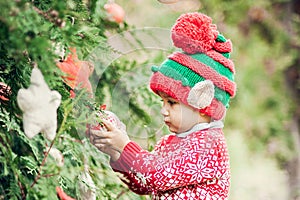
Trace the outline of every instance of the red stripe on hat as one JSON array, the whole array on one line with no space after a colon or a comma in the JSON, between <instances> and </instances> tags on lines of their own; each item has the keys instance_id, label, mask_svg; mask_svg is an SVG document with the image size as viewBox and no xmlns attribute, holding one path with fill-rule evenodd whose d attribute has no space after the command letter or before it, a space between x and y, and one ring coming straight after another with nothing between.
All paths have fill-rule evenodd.
<instances>
[{"instance_id":1,"label":"red stripe on hat","mask_svg":"<svg viewBox=\"0 0 300 200\"><path fill-rule=\"evenodd\" d=\"M206 56L207 55L216 61L220 63L230 70L233 74L235 74L235 70L233 61L224 57L223 55L213 50L206 52Z\"/></svg>"},{"instance_id":2,"label":"red stripe on hat","mask_svg":"<svg viewBox=\"0 0 300 200\"><path fill-rule=\"evenodd\" d=\"M183 86L181 82L173 79L164 75L160 72L155 72L151 78L150 83L150 88L157 94L159 90L160 91L165 93L171 97L176 99L189 106L194 107L190 105L189 105L187 101L187 98L191 88L187 86ZM225 106L221 102L214 98L211 104L205 108L201 109L195 108L196 109L200 111L200 112L212 117L214 119L218 120L222 119L225 115L226 110Z\"/></svg>"},{"instance_id":3,"label":"red stripe on hat","mask_svg":"<svg viewBox=\"0 0 300 200\"><path fill-rule=\"evenodd\" d=\"M200 112L212 117L213 119L218 120L222 119L225 115L226 113L226 109L224 105L219 101L217 99L213 98L212 103L210 105L203 109L200 109Z\"/></svg>"},{"instance_id":4,"label":"red stripe on hat","mask_svg":"<svg viewBox=\"0 0 300 200\"><path fill-rule=\"evenodd\" d=\"M160 72L155 72L152 76L150 80L150 87L155 93L159 93L157 92L160 91L165 93L171 97L180 101L186 104L189 104L187 103L187 99L190 89L191 88L187 86L183 86L181 81L177 80L174 79L167 76L166 76Z\"/></svg>"},{"instance_id":5,"label":"red stripe on hat","mask_svg":"<svg viewBox=\"0 0 300 200\"><path fill-rule=\"evenodd\" d=\"M227 92L232 96L236 95L235 94L236 87L235 83L231 81L224 76L221 75L216 71L210 67L191 57L185 54L179 52L175 52L175 53L169 56L169 59L173 60L187 67L195 72L204 78L210 80L214 83L214 85Z\"/></svg>"},{"instance_id":6,"label":"red stripe on hat","mask_svg":"<svg viewBox=\"0 0 300 200\"><path fill-rule=\"evenodd\" d=\"M226 52L228 53L232 51L232 44L230 40L225 41L227 42L216 42L214 45L214 49L219 52L226 53Z\"/></svg>"}]
</instances>

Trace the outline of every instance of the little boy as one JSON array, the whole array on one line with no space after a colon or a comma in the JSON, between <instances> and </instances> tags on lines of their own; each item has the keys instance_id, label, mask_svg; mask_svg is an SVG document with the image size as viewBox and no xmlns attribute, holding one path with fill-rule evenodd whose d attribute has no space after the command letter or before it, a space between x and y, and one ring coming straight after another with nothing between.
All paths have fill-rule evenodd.
<instances>
[{"instance_id":1,"label":"little boy","mask_svg":"<svg viewBox=\"0 0 300 200\"><path fill-rule=\"evenodd\" d=\"M202 13L188 13L180 16L172 28L172 39L175 46L182 49L182 52L176 52L172 54L158 67L152 67L153 74L150 81L150 87L163 101L161 112L164 121L171 133L160 140L152 152L145 151L136 143L130 140L128 135L108 121L103 119L107 131L91 130L91 142L101 151L111 156L111 165L114 171L122 173L126 177L122 179L134 193L152 195L152 199L179 199L224 200L228 199L230 183L229 157L224 135L222 131L225 114L231 97L235 95L236 87L234 80L234 64L229 58L232 47L231 42L218 32L216 25L212 24L212 19Z\"/></svg>"}]
</instances>

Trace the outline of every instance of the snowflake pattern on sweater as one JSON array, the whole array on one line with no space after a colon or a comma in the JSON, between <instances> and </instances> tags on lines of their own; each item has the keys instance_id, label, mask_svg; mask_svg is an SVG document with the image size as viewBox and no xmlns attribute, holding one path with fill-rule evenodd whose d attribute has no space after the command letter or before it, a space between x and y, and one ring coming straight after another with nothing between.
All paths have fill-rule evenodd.
<instances>
[{"instance_id":1,"label":"snowflake pattern on sweater","mask_svg":"<svg viewBox=\"0 0 300 200\"><path fill-rule=\"evenodd\" d=\"M194 132L182 138L172 134L165 136L161 140L155 147L152 153L144 150L135 142L131 142L126 145L119 159L115 162L110 162L113 170L123 175L122 181L125 182L132 191L141 195L148 194L152 195L152 199L163 200L173 200L171 199L188 200L196 199L205 200L227 200L230 186L230 178L229 157L226 143L222 129L207 129Z\"/></svg>"}]
</instances>

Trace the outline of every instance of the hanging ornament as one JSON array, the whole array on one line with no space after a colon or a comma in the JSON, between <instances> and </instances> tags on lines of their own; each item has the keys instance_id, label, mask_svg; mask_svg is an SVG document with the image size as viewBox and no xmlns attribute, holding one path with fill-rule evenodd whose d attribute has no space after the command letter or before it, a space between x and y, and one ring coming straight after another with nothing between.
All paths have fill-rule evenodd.
<instances>
[{"instance_id":1,"label":"hanging ornament","mask_svg":"<svg viewBox=\"0 0 300 200\"><path fill-rule=\"evenodd\" d=\"M118 4L113 1L109 1L108 3L104 5L104 9L106 10L108 18L111 21L113 21L117 23L122 23L124 20L125 16L125 12L123 8Z\"/></svg>"},{"instance_id":2,"label":"hanging ornament","mask_svg":"<svg viewBox=\"0 0 300 200\"><path fill-rule=\"evenodd\" d=\"M99 110L96 114L96 120L95 124L91 125L90 125L87 127L94 130L98 130L107 131L103 124L101 122L102 119L104 119L108 121L114 125L114 126L123 131L126 132L126 126L117 116L117 115L110 111L106 110L106 105L101 105L100 108L100 112Z\"/></svg>"},{"instance_id":3,"label":"hanging ornament","mask_svg":"<svg viewBox=\"0 0 300 200\"><path fill-rule=\"evenodd\" d=\"M11 93L11 88L6 84L2 82L0 82L0 100L3 101L9 101L9 97Z\"/></svg>"},{"instance_id":4,"label":"hanging ornament","mask_svg":"<svg viewBox=\"0 0 300 200\"><path fill-rule=\"evenodd\" d=\"M77 200L69 196L65 193L61 187L57 186L56 188L56 192L59 199L62 200Z\"/></svg>"},{"instance_id":5,"label":"hanging ornament","mask_svg":"<svg viewBox=\"0 0 300 200\"><path fill-rule=\"evenodd\" d=\"M103 123L102 124L102 119L106 119L105 120L110 122L114 126L121 130L124 134L127 134L126 130L126 126L117 116L117 115L110 111L106 110L106 105L102 105L101 104L100 109L96 114L96 116L93 124L87 124L85 133L88 138L92 141L98 137L98 136L91 134L90 130L94 130L107 131L107 130Z\"/></svg>"},{"instance_id":6,"label":"hanging ornament","mask_svg":"<svg viewBox=\"0 0 300 200\"><path fill-rule=\"evenodd\" d=\"M91 62L79 60L76 52L76 48L70 48L71 53L68 55L67 59L61 62L56 63L57 65L61 70L63 72L67 75L63 76L65 83L73 90L77 88L84 88L89 92L91 96L93 95L92 88L91 84L89 80L89 76L93 73L94 67ZM71 93L71 98L75 97L75 95L74 91L70 91Z\"/></svg>"},{"instance_id":7,"label":"hanging ornament","mask_svg":"<svg viewBox=\"0 0 300 200\"><path fill-rule=\"evenodd\" d=\"M23 125L24 131L27 137L31 138L40 133L44 133L46 138L50 140L54 139L56 135L57 123L57 115L56 111L60 104L61 100L61 95L56 91L51 91L46 83L42 74L40 70L37 67L33 68L30 81L32 81L28 89L19 89L17 96L17 102L20 108L23 112Z\"/></svg>"},{"instance_id":8,"label":"hanging ornament","mask_svg":"<svg viewBox=\"0 0 300 200\"><path fill-rule=\"evenodd\" d=\"M96 187L89 173L88 167L85 163L84 171L80 174L78 178L79 178L79 190L81 199L88 200L96 200Z\"/></svg>"},{"instance_id":9,"label":"hanging ornament","mask_svg":"<svg viewBox=\"0 0 300 200\"><path fill-rule=\"evenodd\" d=\"M59 150L54 147L53 147L49 150L49 146L47 149L46 147L46 151L49 151L49 153L50 156L53 157L56 162L57 166L62 167L64 164L64 159L63 155Z\"/></svg>"}]
</instances>

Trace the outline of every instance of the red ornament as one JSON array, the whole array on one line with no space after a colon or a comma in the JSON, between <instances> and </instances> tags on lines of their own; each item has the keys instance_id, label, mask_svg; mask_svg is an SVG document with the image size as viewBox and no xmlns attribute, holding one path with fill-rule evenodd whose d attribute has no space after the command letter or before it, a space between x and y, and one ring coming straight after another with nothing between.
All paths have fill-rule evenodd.
<instances>
[{"instance_id":1,"label":"red ornament","mask_svg":"<svg viewBox=\"0 0 300 200\"><path fill-rule=\"evenodd\" d=\"M110 2L104 5L104 9L106 10L108 17L109 20L112 21L119 23L122 23L124 21L125 13L124 9L118 4L113 2Z\"/></svg>"},{"instance_id":2,"label":"red ornament","mask_svg":"<svg viewBox=\"0 0 300 200\"><path fill-rule=\"evenodd\" d=\"M4 101L8 101L9 99L9 95L11 94L11 90L10 86L9 86L6 84L2 82L0 82L0 100Z\"/></svg>"},{"instance_id":3,"label":"red ornament","mask_svg":"<svg viewBox=\"0 0 300 200\"><path fill-rule=\"evenodd\" d=\"M106 104L104 104L100 106L100 110L106 110L106 106L107 108Z\"/></svg>"},{"instance_id":4,"label":"red ornament","mask_svg":"<svg viewBox=\"0 0 300 200\"><path fill-rule=\"evenodd\" d=\"M67 195L63 190L63 189L58 186L56 188L56 192L59 199L62 200L77 200Z\"/></svg>"},{"instance_id":5,"label":"red ornament","mask_svg":"<svg viewBox=\"0 0 300 200\"><path fill-rule=\"evenodd\" d=\"M75 94L74 90L70 90L70 98L72 99L76 97L76 92Z\"/></svg>"},{"instance_id":6,"label":"red ornament","mask_svg":"<svg viewBox=\"0 0 300 200\"><path fill-rule=\"evenodd\" d=\"M97 116L99 119L100 122L101 120L102 119L104 119L110 122L115 126L120 129L125 131L126 130L126 126L120 120L113 112L105 110L104 110L97 112ZM107 131L104 125L101 122L94 125L91 125L90 128L94 130L98 130Z\"/></svg>"}]
</instances>

